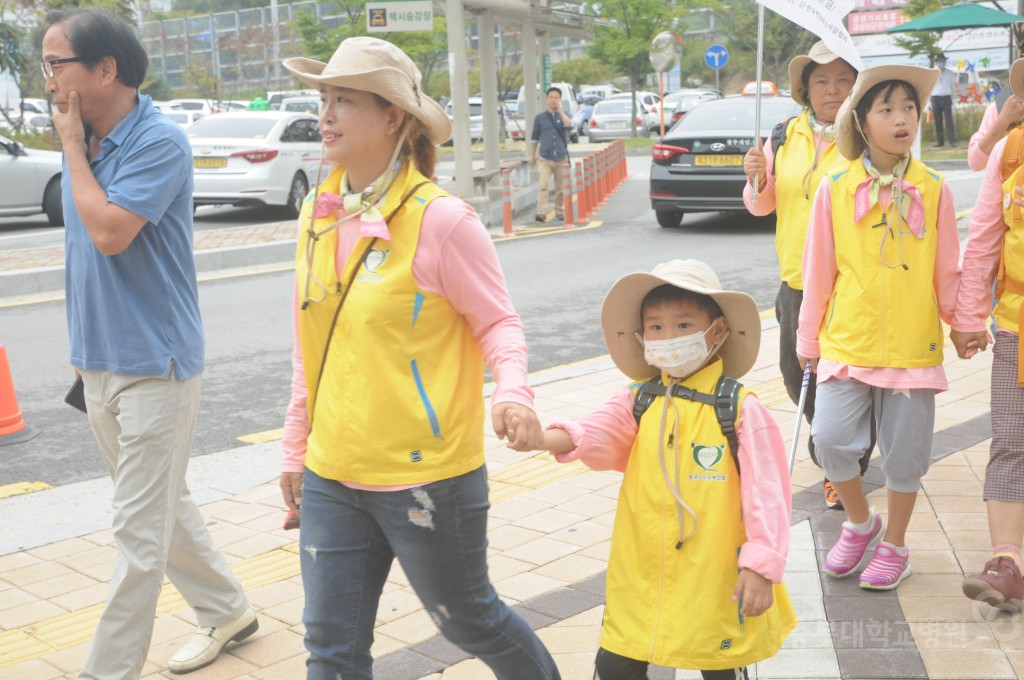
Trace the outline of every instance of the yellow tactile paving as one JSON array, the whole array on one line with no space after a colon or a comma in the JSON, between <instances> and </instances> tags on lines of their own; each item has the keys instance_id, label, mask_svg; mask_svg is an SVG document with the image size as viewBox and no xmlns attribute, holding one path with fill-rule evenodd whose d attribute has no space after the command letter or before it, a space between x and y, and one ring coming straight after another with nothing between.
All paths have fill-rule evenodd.
<instances>
[{"instance_id":1,"label":"yellow tactile paving","mask_svg":"<svg viewBox=\"0 0 1024 680\"><path fill-rule=\"evenodd\" d=\"M36 658L86 642L91 638L104 606L100 604L51 618L44 621L0 634L0 668ZM540 454L493 472L490 477L492 503L496 503L555 481L583 473L588 469L581 463L559 464L546 454ZM297 541L252 558L232 564L233 571L246 590L286 580L300 574ZM174 586L168 583L162 590L158 601L156 615L160 616L183 608L187 604Z\"/></svg>"},{"instance_id":2,"label":"yellow tactile paving","mask_svg":"<svg viewBox=\"0 0 1024 680\"><path fill-rule=\"evenodd\" d=\"M236 437L237 440L245 443L254 444L265 443L282 439L284 430L283 427Z\"/></svg>"},{"instance_id":3,"label":"yellow tactile paving","mask_svg":"<svg viewBox=\"0 0 1024 680\"><path fill-rule=\"evenodd\" d=\"M33 482L19 482L0 486L0 499L47 489L53 487L45 482L35 481Z\"/></svg>"}]
</instances>

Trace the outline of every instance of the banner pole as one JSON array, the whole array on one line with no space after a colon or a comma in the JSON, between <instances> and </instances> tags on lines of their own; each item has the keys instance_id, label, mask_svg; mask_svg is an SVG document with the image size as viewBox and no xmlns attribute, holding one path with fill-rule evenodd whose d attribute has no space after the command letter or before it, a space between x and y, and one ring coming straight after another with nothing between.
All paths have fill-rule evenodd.
<instances>
[{"instance_id":1,"label":"banner pole","mask_svg":"<svg viewBox=\"0 0 1024 680\"><path fill-rule=\"evenodd\" d=\"M763 52L764 32L764 5L758 2L758 25L756 71L755 120L755 138L754 143L759 149L761 146L761 92ZM760 175L755 176L752 188L752 197L755 204L758 199L758 189L760 181Z\"/></svg>"}]
</instances>

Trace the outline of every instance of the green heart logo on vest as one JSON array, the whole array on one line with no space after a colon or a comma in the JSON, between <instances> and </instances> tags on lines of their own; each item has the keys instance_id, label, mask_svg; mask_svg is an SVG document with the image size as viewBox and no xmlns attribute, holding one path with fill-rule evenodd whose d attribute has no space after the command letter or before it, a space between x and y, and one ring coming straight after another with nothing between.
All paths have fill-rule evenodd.
<instances>
[{"instance_id":1,"label":"green heart logo on vest","mask_svg":"<svg viewBox=\"0 0 1024 680\"><path fill-rule=\"evenodd\" d=\"M693 457L696 464L706 471L712 471L716 465L720 462L724 454L725 446L712 446L695 444L691 444L693 451Z\"/></svg>"},{"instance_id":2,"label":"green heart logo on vest","mask_svg":"<svg viewBox=\"0 0 1024 680\"><path fill-rule=\"evenodd\" d=\"M373 273L385 262L390 251L388 250L371 249L366 258L364 263L364 267L368 272Z\"/></svg>"}]
</instances>

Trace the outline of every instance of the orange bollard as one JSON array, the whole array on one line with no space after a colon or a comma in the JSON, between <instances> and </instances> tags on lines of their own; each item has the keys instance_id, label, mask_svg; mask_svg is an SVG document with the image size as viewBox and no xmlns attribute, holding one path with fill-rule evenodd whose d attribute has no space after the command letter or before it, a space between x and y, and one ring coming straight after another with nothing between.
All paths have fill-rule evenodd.
<instances>
[{"instance_id":1,"label":"orange bollard","mask_svg":"<svg viewBox=\"0 0 1024 680\"><path fill-rule=\"evenodd\" d=\"M598 172L600 197L599 204L603 206L607 203L609 191L608 180L607 146L599 153Z\"/></svg>"},{"instance_id":2,"label":"orange bollard","mask_svg":"<svg viewBox=\"0 0 1024 680\"><path fill-rule=\"evenodd\" d=\"M582 162L578 160L575 165L576 190L577 202L577 225L584 225L587 221L587 216L589 212L589 208L587 204L587 198L584 185Z\"/></svg>"},{"instance_id":3,"label":"orange bollard","mask_svg":"<svg viewBox=\"0 0 1024 680\"><path fill-rule=\"evenodd\" d=\"M5 347L0 344L0 445L12 444L27 441L39 434L38 430L28 427L25 423L18 405L14 389L13 381L10 371Z\"/></svg>"},{"instance_id":4,"label":"orange bollard","mask_svg":"<svg viewBox=\"0 0 1024 680\"><path fill-rule=\"evenodd\" d=\"M563 217L565 227L574 226L573 211L572 188L572 169L571 165L567 160L563 168L563 183L564 205Z\"/></svg>"},{"instance_id":5,"label":"orange bollard","mask_svg":"<svg viewBox=\"0 0 1024 680\"><path fill-rule=\"evenodd\" d=\"M596 154L593 154L584 160L584 169L586 188L588 195L587 199L588 203L589 214L592 216L598 210L597 199L597 190L595 176L594 166Z\"/></svg>"},{"instance_id":6,"label":"orange bollard","mask_svg":"<svg viewBox=\"0 0 1024 680\"><path fill-rule=\"evenodd\" d=\"M510 177L510 170L507 168L502 169L502 192L503 214L503 236L511 236L513 232L512 225L512 203Z\"/></svg>"},{"instance_id":7,"label":"orange bollard","mask_svg":"<svg viewBox=\"0 0 1024 680\"><path fill-rule=\"evenodd\" d=\"M620 140L617 151L617 186L627 179L628 174L627 169L625 147L624 141Z\"/></svg>"}]
</instances>

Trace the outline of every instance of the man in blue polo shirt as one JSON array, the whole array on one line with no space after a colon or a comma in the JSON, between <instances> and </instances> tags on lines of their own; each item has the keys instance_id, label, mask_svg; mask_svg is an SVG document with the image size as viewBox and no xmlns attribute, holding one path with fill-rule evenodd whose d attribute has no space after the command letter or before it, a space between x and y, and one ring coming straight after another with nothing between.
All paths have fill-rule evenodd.
<instances>
[{"instance_id":1,"label":"man in blue polo shirt","mask_svg":"<svg viewBox=\"0 0 1024 680\"><path fill-rule=\"evenodd\" d=\"M138 679L148 653L157 601L165 573L193 608L200 629L168 662L171 671L189 672L212 662L229 641L243 639L259 627L241 586L211 539L184 481L195 430L204 360L204 342L192 248L192 161L190 145L182 130L153 107L150 97L137 93L149 61L131 26L111 13L97 9L49 13L42 43L42 69L56 110L52 120L64 146L63 198L66 229L66 291L71 361L83 380L89 422L113 481L113 532L119 552L106 604L80 677L92 680Z\"/></svg>"},{"instance_id":2,"label":"man in blue polo shirt","mask_svg":"<svg viewBox=\"0 0 1024 680\"><path fill-rule=\"evenodd\" d=\"M567 134L572 122L562 108L562 93L558 87L550 87L547 92L547 110L536 115L531 131L531 150L530 163L535 166L538 162L537 156L539 152L539 185L536 221L543 222L547 221L548 209L549 187L553 178L555 187L554 207L556 214L556 220L563 221L563 167L568 159Z\"/></svg>"}]
</instances>

